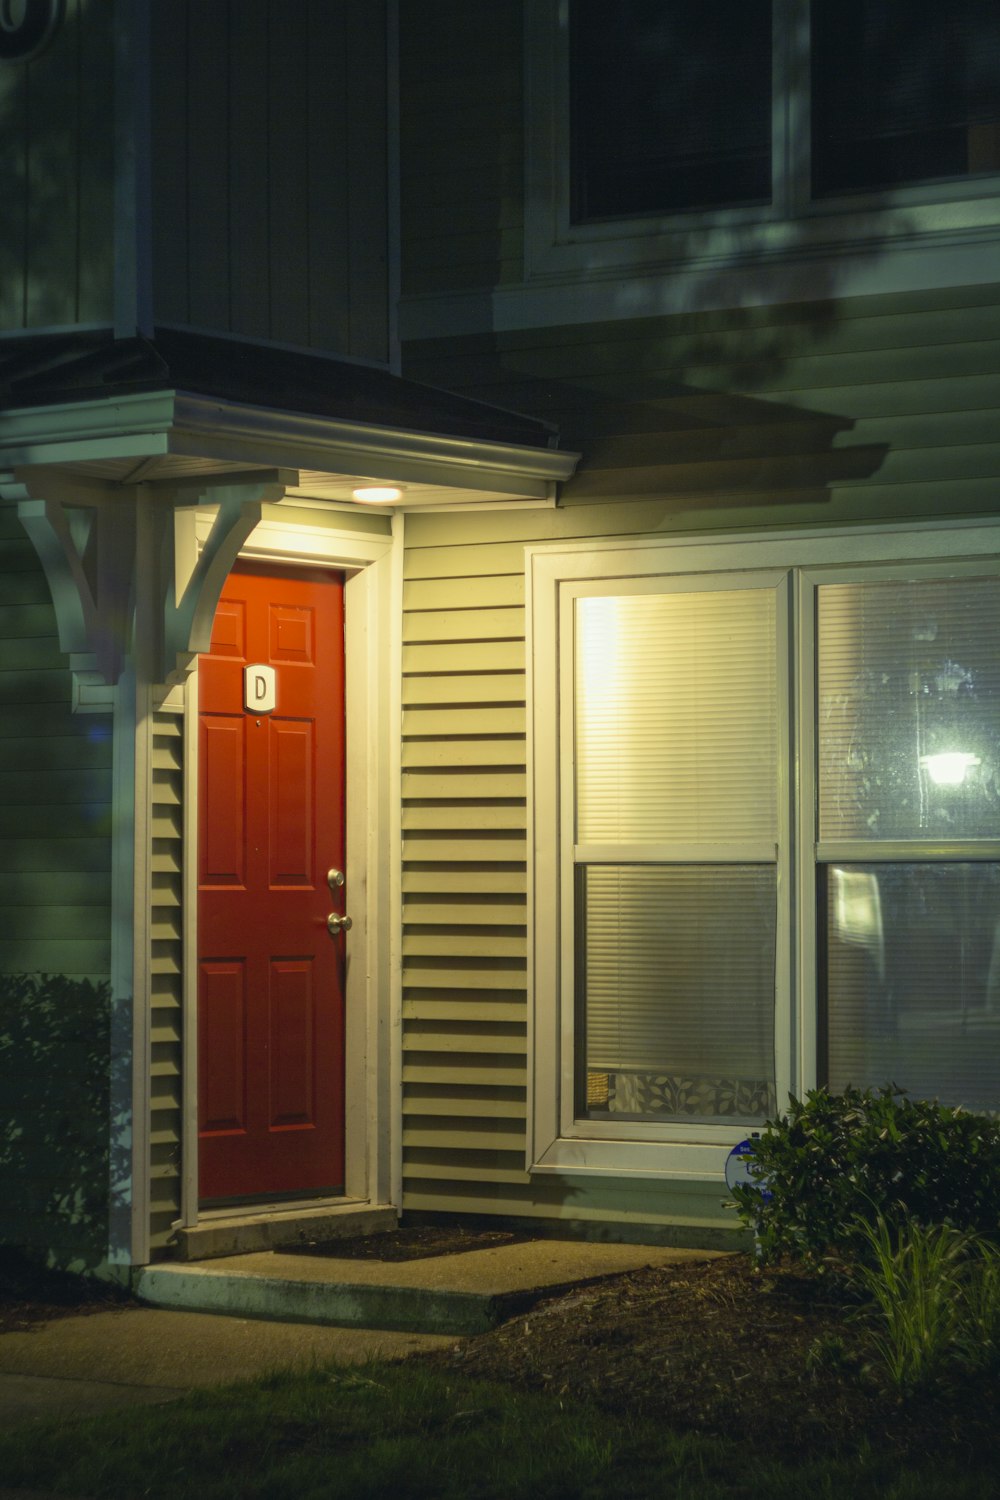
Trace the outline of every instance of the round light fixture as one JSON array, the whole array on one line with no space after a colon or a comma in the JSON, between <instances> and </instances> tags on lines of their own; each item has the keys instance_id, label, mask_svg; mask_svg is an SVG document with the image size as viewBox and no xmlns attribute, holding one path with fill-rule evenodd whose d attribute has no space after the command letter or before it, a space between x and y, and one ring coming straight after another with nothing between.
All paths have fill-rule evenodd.
<instances>
[{"instance_id":1,"label":"round light fixture","mask_svg":"<svg viewBox=\"0 0 1000 1500\"><path fill-rule=\"evenodd\" d=\"M980 758L969 752L945 752L920 757L920 764L928 773L932 782L939 786L959 786L964 782L967 771L981 763Z\"/></svg>"},{"instance_id":2,"label":"round light fixture","mask_svg":"<svg viewBox=\"0 0 1000 1500\"><path fill-rule=\"evenodd\" d=\"M354 488L352 492L353 498L357 501L370 504L389 504L400 501L403 496L403 491L400 487L392 486L365 485Z\"/></svg>"}]
</instances>

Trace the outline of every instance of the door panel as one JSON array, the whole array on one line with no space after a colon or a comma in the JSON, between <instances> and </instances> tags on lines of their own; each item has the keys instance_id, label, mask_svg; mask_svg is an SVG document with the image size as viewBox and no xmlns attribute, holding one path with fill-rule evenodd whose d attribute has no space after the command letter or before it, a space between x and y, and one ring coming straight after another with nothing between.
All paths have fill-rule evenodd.
<instances>
[{"instance_id":1,"label":"door panel","mask_svg":"<svg viewBox=\"0 0 1000 1500\"><path fill-rule=\"evenodd\" d=\"M331 866L343 867L343 580L323 572L263 568L233 570L217 611L211 650L200 661L199 1044L200 1198L210 1200L343 1190L343 1051L344 937L330 938L325 922L332 905L325 874ZM276 699L272 713L245 708L244 668L265 665L276 669Z\"/></svg>"}]
</instances>

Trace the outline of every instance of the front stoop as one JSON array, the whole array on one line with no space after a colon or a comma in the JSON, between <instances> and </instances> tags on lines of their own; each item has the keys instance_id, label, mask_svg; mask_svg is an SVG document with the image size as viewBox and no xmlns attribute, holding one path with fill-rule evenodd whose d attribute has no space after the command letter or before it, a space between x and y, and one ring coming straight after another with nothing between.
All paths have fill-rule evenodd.
<instances>
[{"instance_id":1,"label":"front stoop","mask_svg":"<svg viewBox=\"0 0 1000 1500\"><path fill-rule=\"evenodd\" d=\"M278 1247L389 1232L397 1227L399 1215L396 1208L351 1202L312 1208L262 1208L247 1214L222 1214L208 1217L196 1226L177 1230L175 1252L177 1260L188 1262L272 1250Z\"/></svg>"},{"instance_id":2,"label":"front stoop","mask_svg":"<svg viewBox=\"0 0 1000 1500\"><path fill-rule=\"evenodd\" d=\"M537 1240L400 1263L297 1255L278 1251L238 1255L206 1265L157 1264L136 1271L132 1288L141 1301L163 1308L285 1321L463 1336L484 1331L549 1295L642 1267L712 1258L721 1252L684 1250L660 1246Z\"/></svg>"},{"instance_id":3,"label":"front stoop","mask_svg":"<svg viewBox=\"0 0 1000 1500\"><path fill-rule=\"evenodd\" d=\"M439 1288L432 1289L333 1282L296 1281L287 1277L220 1272L209 1266L160 1265L146 1268L139 1273L133 1289L140 1300L155 1306L185 1311L220 1313L241 1317L392 1331L464 1335L485 1331L501 1320L504 1311L494 1296Z\"/></svg>"}]
</instances>

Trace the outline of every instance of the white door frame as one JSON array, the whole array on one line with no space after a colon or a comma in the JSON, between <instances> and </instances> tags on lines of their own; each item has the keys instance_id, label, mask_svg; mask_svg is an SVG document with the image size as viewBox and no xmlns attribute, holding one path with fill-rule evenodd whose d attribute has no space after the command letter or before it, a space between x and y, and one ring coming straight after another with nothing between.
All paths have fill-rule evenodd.
<instances>
[{"instance_id":1,"label":"white door frame","mask_svg":"<svg viewBox=\"0 0 1000 1500\"><path fill-rule=\"evenodd\" d=\"M345 1198L358 1202L399 1206L400 1059L392 1042L400 1033L400 800L400 691L402 568L402 517L394 518L392 537L270 518L260 521L239 555L246 560L327 567L345 575L346 863L352 928L347 938L345 1057ZM195 665L186 681L184 779L184 1015L181 1227L193 1227L198 1221L197 903L198 795L198 673ZM200 546L211 526L211 514L190 512L193 543ZM321 1200L307 1200L314 1209Z\"/></svg>"}]
</instances>

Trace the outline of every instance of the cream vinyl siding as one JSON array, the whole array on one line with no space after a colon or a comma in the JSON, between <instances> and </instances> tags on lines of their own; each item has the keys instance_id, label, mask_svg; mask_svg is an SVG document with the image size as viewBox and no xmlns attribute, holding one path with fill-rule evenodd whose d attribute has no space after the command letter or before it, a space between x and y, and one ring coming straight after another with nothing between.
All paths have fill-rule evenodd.
<instances>
[{"instance_id":1,"label":"cream vinyl siding","mask_svg":"<svg viewBox=\"0 0 1000 1500\"><path fill-rule=\"evenodd\" d=\"M112 315L113 119L110 103L113 83L113 4L66 0L65 20L47 49L27 64L0 66L0 116L4 124L4 149L0 164L0 202L3 206L3 232L0 236L0 326L12 329L110 321Z\"/></svg>"},{"instance_id":2,"label":"cream vinyl siding","mask_svg":"<svg viewBox=\"0 0 1000 1500\"><path fill-rule=\"evenodd\" d=\"M403 664L403 972L404 1206L424 1207L439 1183L471 1182L516 1190L523 1179L526 1029L526 822L523 574L491 570L488 559L478 577L437 578L435 559L409 554L404 585Z\"/></svg>"},{"instance_id":3,"label":"cream vinyl siding","mask_svg":"<svg viewBox=\"0 0 1000 1500\"><path fill-rule=\"evenodd\" d=\"M582 452L584 461L562 492L566 506L615 504L614 531L691 529L984 513L995 507L1000 450L995 414L1000 395L1000 290L991 285L663 318L646 318L411 343L404 354L407 375L554 421L564 446ZM599 535L608 528L603 514L570 525L553 517L538 523L537 536ZM513 541L517 517L503 534Z\"/></svg>"},{"instance_id":4,"label":"cream vinyl siding","mask_svg":"<svg viewBox=\"0 0 1000 1500\"><path fill-rule=\"evenodd\" d=\"M693 1226L729 1226L717 1190L528 1177L520 1144L528 1079L523 1033L522 961L510 948L529 936L523 912L525 749L514 718L523 711L524 644L518 626L526 542L779 528L837 522L991 514L1000 490L1000 452L994 411L1000 395L1000 290L986 286L926 293L488 334L410 344L403 349L406 375L555 420L564 446L582 450L585 459L554 510L409 516L407 522L404 676L404 931L409 954L405 995L404 1208L667 1225L678 1235Z\"/></svg>"},{"instance_id":5,"label":"cream vinyl siding","mask_svg":"<svg viewBox=\"0 0 1000 1500\"><path fill-rule=\"evenodd\" d=\"M150 1244L153 1251L165 1247L181 1210L182 950L182 858L183 716L163 709L154 715L152 751L152 877L150 942L151 990L150 1192Z\"/></svg>"}]
</instances>

